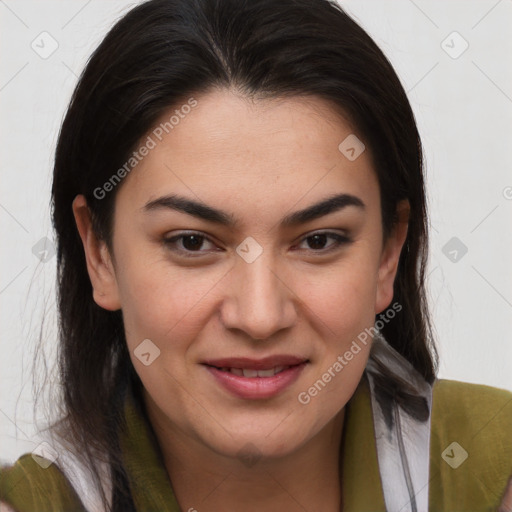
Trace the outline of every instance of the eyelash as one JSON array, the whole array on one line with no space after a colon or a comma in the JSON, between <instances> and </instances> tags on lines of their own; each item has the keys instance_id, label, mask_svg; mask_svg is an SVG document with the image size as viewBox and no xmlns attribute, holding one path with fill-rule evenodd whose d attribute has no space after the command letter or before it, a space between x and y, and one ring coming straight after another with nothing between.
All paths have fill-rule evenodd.
<instances>
[{"instance_id":1,"label":"eyelash","mask_svg":"<svg viewBox=\"0 0 512 512\"><path fill-rule=\"evenodd\" d=\"M198 257L194 254L200 254L206 251L193 251L181 249L177 249L172 247L178 240L192 236L196 236L203 241L205 240L213 243L209 238L199 232L188 232L168 238L163 238L163 242L172 252L180 253L185 257L191 258ZM335 240L335 243L327 249L320 249L316 250L312 249L311 251L320 255L327 254L341 247L342 246L350 244L352 241L349 237L332 232L325 231L327 232L316 232L305 237L300 241L299 245L308 239L318 235L324 235Z\"/></svg>"}]
</instances>

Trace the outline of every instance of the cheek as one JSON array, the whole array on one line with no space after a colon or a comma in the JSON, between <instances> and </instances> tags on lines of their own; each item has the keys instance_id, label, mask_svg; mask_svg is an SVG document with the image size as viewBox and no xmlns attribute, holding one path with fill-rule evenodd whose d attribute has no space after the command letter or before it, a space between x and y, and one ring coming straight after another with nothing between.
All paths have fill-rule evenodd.
<instances>
[{"instance_id":1,"label":"cheek","mask_svg":"<svg viewBox=\"0 0 512 512\"><path fill-rule=\"evenodd\" d=\"M307 304L319 317L325 319L327 325L338 335L343 339L355 329L373 325L377 285L377 268L372 254L362 251L354 251L352 256L342 261L327 273L318 273L315 279L310 280L307 288L303 292Z\"/></svg>"},{"instance_id":2,"label":"cheek","mask_svg":"<svg viewBox=\"0 0 512 512\"><path fill-rule=\"evenodd\" d=\"M118 274L118 285L128 343L130 348L147 338L152 339L159 346L174 350L180 349L180 340L192 339L204 321L200 319L205 314L205 308L208 303L208 295L214 291L216 285L222 278L223 272L207 269L202 270L175 266L160 253L157 257L154 252L143 255L124 253Z\"/></svg>"},{"instance_id":3,"label":"cheek","mask_svg":"<svg viewBox=\"0 0 512 512\"><path fill-rule=\"evenodd\" d=\"M318 280L307 290L308 306L315 312L317 328L325 342L322 351L317 352L316 369L298 396L298 400L304 412L314 419L313 432L319 430L346 404L356 389L366 366L372 339L367 330L375 324L374 305L376 289L376 274L375 265L370 254L365 258L360 252L357 260L348 260L330 275Z\"/></svg>"},{"instance_id":4,"label":"cheek","mask_svg":"<svg viewBox=\"0 0 512 512\"><path fill-rule=\"evenodd\" d=\"M188 278L187 273L180 270L169 271L169 267L154 261L152 265L135 265L125 268L128 279L122 281L121 301L127 344L134 367L145 387L153 398L164 400L159 406L164 407L172 402L174 410L183 410L187 395L182 395L181 386L177 383L187 378L187 373L190 369L187 364L187 352L205 324L205 305L208 291L212 289L212 279ZM148 365L138 355L148 352L158 354ZM152 340L148 350L141 350L143 340ZM166 390L164 399L161 390Z\"/></svg>"}]
</instances>

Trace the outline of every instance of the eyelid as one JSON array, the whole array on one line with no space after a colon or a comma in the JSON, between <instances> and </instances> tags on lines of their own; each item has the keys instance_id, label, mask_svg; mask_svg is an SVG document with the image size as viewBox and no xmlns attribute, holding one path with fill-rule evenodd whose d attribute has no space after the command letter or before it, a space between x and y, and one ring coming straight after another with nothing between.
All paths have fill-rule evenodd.
<instances>
[{"instance_id":1,"label":"eyelid","mask_svg":"<svg viewBox=\"0 0 512 512\"><path fill-rule=\"evenodd\" d=\"M333 250L343 245L350 243L353 240L346 234L341 234L336 232L330 231L316 231L302 237L299 242L299 245L306 240L316 235L324 235L335 240L334 249L325 249L315 250L311 249L308 251L315 253L321 254L325 254L331 250Z\"/></svg>"},{"instance_id":2,"label":"eyelid","mask_svg":"<svg viewBox=\"0 0 512 512\"><path fill-rule=\"evenodd\" d=\"M323 230L318 230L304 235L299 239L298 244L299 245L311 237L318 235L324 235L335 240L334 247L316 250L312 249L309 250L305 249L304 250L313 254L322 255L327 254L352 242L352 238L346 234L341 234L335 231ZM164 237L163 239L164 245L169 246L185 237L195 235L213 244L215 244L209 236L199 231L184 231L170 237ZM192 251L181 249L169 249L172 251L184 255L187 257L197 257L204 253L211 253L211 251Z\"/></svg>"},{"instance_id":3,"label":"eyelid","mask_svg":"<svg viewBox=\"0 0 512 512\"><path fill-rule=\"evenodd\" d=\"M181 239L185 238L189 236L195 235L215 245L216 245L211 239L210 237L206 235L199 231L184 231L170 237L164 237L163 242L165 246L170 246ZM183 255L184 253L188 257L197 257L194 255L200 255L211 251L190 251L182 249L169 249L172 251Z\"/></svg>"}]
</instances>

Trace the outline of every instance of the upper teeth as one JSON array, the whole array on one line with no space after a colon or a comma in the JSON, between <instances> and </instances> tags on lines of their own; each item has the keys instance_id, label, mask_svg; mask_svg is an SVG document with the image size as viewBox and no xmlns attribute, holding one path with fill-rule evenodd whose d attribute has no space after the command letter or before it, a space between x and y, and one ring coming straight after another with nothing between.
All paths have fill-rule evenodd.
<instances>
[{"instance_id":1,"label":"upper teeth","mask_svg":"<svg viewBox=\"0 0 512 512\"><path fill-rule=\"evenodd\" d=\"M224 367L220 369L223 371L228 371L238 376L249 377L249 378L260 377L270 377L290 367L288 366L276 366L278 367L262 370L244 369L236 368L232 368Z\"/></svg>"}]
</instances>

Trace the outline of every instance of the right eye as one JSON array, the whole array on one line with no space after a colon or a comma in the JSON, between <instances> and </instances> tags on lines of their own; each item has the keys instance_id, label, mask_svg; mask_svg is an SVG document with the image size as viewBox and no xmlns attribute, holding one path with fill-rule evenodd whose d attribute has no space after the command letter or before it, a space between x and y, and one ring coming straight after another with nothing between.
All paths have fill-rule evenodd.
<instances>
[{"instance_id":1,"label":"right eye","mask_svg":"<svg viewBox=\"0 0 512 512\"><path fill-rule=\"evenodd\" d=\"M203 245L205 240L212 244L213 244L205 235L195 232L187 232L171 237L163 239L163 242L170 250L186 257L198 257L190 253L196 253L209 252L199 250ZM181 247L176 248L176 244L181 241Z\"/></svg>"}]
</instances>

